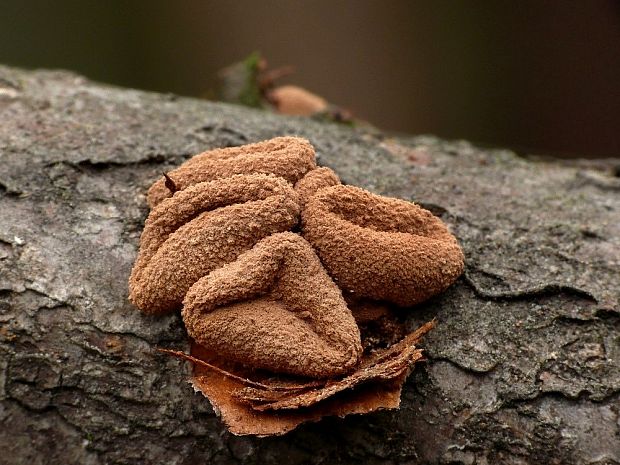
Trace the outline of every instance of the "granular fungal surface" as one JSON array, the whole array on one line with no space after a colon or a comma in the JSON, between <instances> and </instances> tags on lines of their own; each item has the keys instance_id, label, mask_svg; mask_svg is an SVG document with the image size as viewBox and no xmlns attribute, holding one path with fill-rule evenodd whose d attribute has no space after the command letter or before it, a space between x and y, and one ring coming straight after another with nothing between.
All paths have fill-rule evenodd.
<instances>
[{"instance_id":1,"label":"granular fungal surface","mask_svg":"<svg viewBox=\"0 0 620 465\"><path fill-rule=\"evenodd\" d=\"M233 434L281 435L304 421L314 421L324 416L369 412L381 408L398 408L403 380L423 354L416 344L433 322L397 340L405 331L391 316L390 307L411 307L445 290L463 272L463 255L457 241L440 220L412 202L375 195L354 186L343 186L333 170L316 166L314 149L307 140L294 137L279 137L268 141L201 153L155 182L147 194L151 210L141 237L140 250L130 278L130 300L145 313L158 314L179 310L193 344L192 355L167 351L194 363L193 386L207 396Z\"/></svg>"},{"instance_id":2,"label":"granular fungal surface","mask_svg":"<svg viewBox=\"0 0 620 465\"><path fill-rule=\"evenodd\" d=\"M364 298L392 302L401 306L409 306L423 301L447 288L463 271L463 254L455 238L441 220L417 205L403 200L383 197L353 186L335 185L321 190L309 199L303 212L303 234L314 246L327 270L343 290Z\"/></svg>"}]
</instances>

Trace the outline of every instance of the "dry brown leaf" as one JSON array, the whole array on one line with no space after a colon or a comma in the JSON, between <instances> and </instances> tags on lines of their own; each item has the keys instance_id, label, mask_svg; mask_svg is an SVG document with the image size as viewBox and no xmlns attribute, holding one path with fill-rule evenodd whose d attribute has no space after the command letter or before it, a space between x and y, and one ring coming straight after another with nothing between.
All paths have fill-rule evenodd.
<instances>
[{"instance_id":1,"label":"dry brown leaf","mask_svg":"<svg viewBox=\"0 0 620 465\"><path fill-rule=\"evenodd\" d=\"M326 416L340 416L367 413L382 409L398 408L403 383L416 362L422 360L422 350L415 347L421 337L435 326L435 321L430 321L394 345L364 356L356 371L342 378L309 382L291 377L275 376L269 377L264 373L259 373L222 359L197 344L192 344L190 356L182 352L159 349L163 352L192 362L194 366L190 381L194 388L207 397L232 434L265 436L285 434L303 423L317 421Z\"/></svg>"}]
</instances>

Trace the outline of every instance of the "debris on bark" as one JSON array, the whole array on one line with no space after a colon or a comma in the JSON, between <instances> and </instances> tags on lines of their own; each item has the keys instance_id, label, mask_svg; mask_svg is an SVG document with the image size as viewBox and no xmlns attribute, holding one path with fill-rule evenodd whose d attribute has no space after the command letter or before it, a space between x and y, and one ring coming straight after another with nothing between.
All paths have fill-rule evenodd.
<instances>
[{"instance_id":1,"label":"debris on bark","mask_svg":"<svg viewBox=\"0 0 620 465\"><path fill-rule=\"evenodd\" d=\"M403 150L386 150L383 135L355 128L249 110L242 107L105 86L64 71L24 71L0 65L0 433L3 463L37 465L53 463L142 463L349 464L551 463L571 465L620 462L617 406L620 399L620 355L617 340L620 311L620 180L613 172L618 162L607 160L572 162L524 159L507 150L482 149L464 141L447 141L428 136L393 138L398 145L428 155L428 163L418 164ZM230 435L202 394L195 394L182 375L185 363L155 350L160 347L191 352L181 318L175 313L153 317L136 311L128 300L127 284L148 210L144 194L153 181L203 149L251 143L284 134L300 136L312 141L319 164L333 169L344 182L378 194L412 200L441 218L458 238L466 258L465 273L449 290L418 306L414 312L395 312L408 331L436 317L438 324L424 339L424 358L402 387L400 408L301 425L286 435L263 439ZM386 308L355 307L350 296L344 296L364 333L395 325ZM383 315L380 326L368 321L366 314Z\"/></svg>"},{"instance_id":2,"label":"debris on bark","mask_svg":"<svg viewBox=\"0 0 620 465\"><path fill-rule=\"evenodd\" d=\"M307 422L315 422L326 416L340 416L369 413L377 410L399 408L403 383L414 364L422 359L422 351L415 347L421 337L435 325L431 321L391 347L363 357L360 367L354 373L337 380L318 380L302 382L298 380L268 377L259 381L246 378L247 370L228 361L199 345L193 343L190 356L180 351L161 350L165 353L192 362L193 372L191 383L195 389L207 397L229 430L236 435L254 435L259 436L282 435ZM220 367L225 365L229 371Z\"/></svg>"},{"instance_id":3,"label":"debris on bark","mask_svg":"<svg viewBox=\"0 0 620 465\"><path fill-rule=\"evenodd\" d=\"M272 69L268 67L267 60L256 51L243 60L231 65L220 71L219 76L219 87L215 93L218 100L272 111L285 115L314 117L315 119L347 124L369 124L356 119L350 111L339 106L329 103L326 99L299 86L293 85L276 85L278 80L293 73L293 68L289 66Z\"/></svg>"},{"instance_id":4,"label":"debris on bark","mask_svg":"<svg viewBox=\"0 0 620 465\"><path fill-rule=\"evenodd\" d=\"M159 179L148 192L151 209L140 242L140 250L130 278L130 300L147 314L162 314L182 307L183 322L198 352L218 355L198 364L201 370L215 366L215 377L224 375L224 384L246 380L252 386L232 391L209 387L205 377L193 381L210 400L234 434L280 434L291 429L292 423L267 422L274 429L269 433L253 421L254 413L243 415L246 410L264 412L298 409L296 425L317 417L317 409L306 410L339 393L344 407L337 401L330 408L320 407L321 415L357 413L395 407L393 396L375 396L371 405L360 408L350 397L357 397L360 384L390 385L389 391L400 390L406 374L422 356L415 344L433 325L429 324L394 344L394 336L405 332L397 329L391 334L374 333L383 349L362 353L362 338L369 341L369 334L362 334L341 292L361 298L410 307L446 289L463 271L463 255L455 239L439 219L411 202L382 197L351 186L342 186L333 170L316 167L313 147L304 139L281 137L258 143L210 151L195 156L174 171L176 181L173 196L165 198L169 176L165 175L164 190ZM289 375L325 380L322 386L300 390L296 384L285 391L281 386ZM269 372L272 381L249 382L254 370ZM305 220L300 229L310 242L289 230L297 227L303 210ZM228 365L244 367L237 375L223 368ZM313 247L322 255L322 264ZM185 357L196 363L196 356Z\"/></svg>"}]
</instances>

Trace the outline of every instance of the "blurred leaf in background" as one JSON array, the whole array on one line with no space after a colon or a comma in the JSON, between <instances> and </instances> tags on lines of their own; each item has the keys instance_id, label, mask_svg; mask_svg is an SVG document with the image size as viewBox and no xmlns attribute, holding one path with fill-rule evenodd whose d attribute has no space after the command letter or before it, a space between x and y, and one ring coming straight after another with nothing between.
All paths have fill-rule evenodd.
<instances>
[{"instance_id":1,"label":"blurred leaf in background","mask_svg":"<svg viewBox=\"0 0 620 465\"><path fill-rule=\"evenodd\" d=\"M266 64L259 52L253 52L243 60L233 64L225 68L218 73L218 77L220 81L216 94L218 100L239 104L250 107L260 108L264 107L264 99L259 84L259 77L262 71L266 68Z\"/></svg>"},{"instance_id":2,"label":"blurred leaf in background","mask_svg":"<svg viewBox=\"0 0 620 465\"><path fill-rule=\"evenodd\" d=\"M314 117L316 119L348 124L357 124L362 122L354 119L350 111L330 103L324 98L302 87L295 85L277 85L277 81L283 77L293 73L293 66L286 66L270 69L266 60L259 52L255 51L241 61L235 63L221 70L218 74L219 82L215 92L210 91L205 94L209 96L214 95L216 100L274 111L285 115Z\"/></svg>"}]
</instances>

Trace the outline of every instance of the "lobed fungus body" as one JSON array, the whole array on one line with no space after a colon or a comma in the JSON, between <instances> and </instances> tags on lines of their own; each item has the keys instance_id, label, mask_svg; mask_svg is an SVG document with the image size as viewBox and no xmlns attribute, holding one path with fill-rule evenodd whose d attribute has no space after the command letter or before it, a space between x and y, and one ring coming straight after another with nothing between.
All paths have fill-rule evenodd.
<instances>
[{"instance_id":1,"label":"lobed fungus body","mask_svg":"<svg viewBox=\"0 0 620 465\"><path fill-rule=\"evenodd\" d=\"M164 200L153 209L147 220L141 239L141 248L130 278L130 300L145 313L162 313L178 309L188 289L199 279L211 271L234 260L243 252L251 248L261 239L275 233L288 230L297 223L299 212L298 197L292 187L284 179L262 174L239 175L193 185Z\"/></svg>"},{"instance_id":2,"label":"lobed fungus body","mask_svg":"<svg viewBox=\"0 0 620 465\"><path fill-rule=\"evenodd\" d=\"M463 255L455 239L440 220L412 202L379 196L352 186L343 186L333 170L316 167L314 150L306 139L281 137L235 148L219 149L197 155L153 184L147 196L151 209L140 240L140 250L129 280L130 300L145 313L158 314L182 308L182 318L194 344L193 356L171 352L196 364L194 383L220 411L232 431L241 434L274 434L283 432L304 421L328 414L361 413L398 406L400 389L411 366L423 356L415 344L432 323L404 337L405 329L394 317L389 305L412 306L446 289L463 271ZM268 417L270 412L300 409L304 412ZM337 401L333 395L350 390L349 400ZM290 381L289 376L310 378L311 382ZM267 375L261 383L250 379Z\"/></svg>"},{"instance_id":3,"label":"lobed fungus body","mask_svg":"<svg viewBox=\"0 0 620 465\"><path fill-rule=\"evenodd\" d=\"M445 290L463 271L463 254L455 238L443 223L430 212L412 203L403 200L383 197L353 186L336 185L321 190L306 203L302 216L304 237L313 244L327 270L343 291L374 300L385 300L401 306L411 306L423 301Z\"/></svg>"},{"instance_id":4,"label":"lobed fungus body","mask_svg":"<svg viewBox=\"0 0 620 465\"><path fill-rule=\"evenodd\" d=\"M297 234L286 232L267 237L232 263L215 270L194 284L184 298L182 315L189 334L195 341L230 359L275 372L321 378L328 378L348 372L358 363L362 351L359 330L338 288L327 274L309 243Z\"/></svg>"},{"instance_id":5,"label":"lobed fungus body","mask_svg":"<svg viewBox=\"0 0 620 465\"><path fill-rule=\"evenodd\" d=\"M307 140L295 137L278 137L269 140L243 146L212 150L195 156L183 164L178 168L167 173L178 189L182 190L196 183L229 177L238 174L253 174L257 173L272 174L283 178L291 183L295 183L316 166L314 149ZM147 198L148 203L151 209L164 199L172 196L172 192L166 185L165 179L160 179L154 183L148 191Z\"/></svg>"},{"instance_id":6,"label":"lobed fungus body","mask_svg":"<svg viewBox=\"0 0 620 465\"><path fill-rule=\"evenodd\" d=\"M314 195L318 191L324 188L340 184L340 179L334 171L326 167L319 167L309 172L295 184L295 189L299 196L300 205L303 207Z\"/></svg>"}]
</instances>

